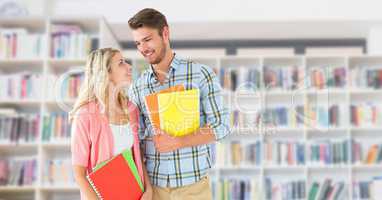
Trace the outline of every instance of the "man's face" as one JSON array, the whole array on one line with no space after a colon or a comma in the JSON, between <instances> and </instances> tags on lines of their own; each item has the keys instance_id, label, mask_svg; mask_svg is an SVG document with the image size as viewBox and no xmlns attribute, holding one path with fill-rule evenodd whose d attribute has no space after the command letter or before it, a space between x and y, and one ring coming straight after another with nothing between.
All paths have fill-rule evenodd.
<instances>
[{"instance_id":1,"label":"man's face","mask_svg":"<svg viewBox=\"0 0 382 200\"><path fill-rule=\"evenodd\" d=\"M159 33L157 29L155 29L147 27L142 27L135 30L132 30L132 34L138 50L150 64L156 64L160 63L163 59L166 53L166 41L168 41L168 30L166 27L163 31L162 35L159 35Z\"/></svg>"}]
</instances>

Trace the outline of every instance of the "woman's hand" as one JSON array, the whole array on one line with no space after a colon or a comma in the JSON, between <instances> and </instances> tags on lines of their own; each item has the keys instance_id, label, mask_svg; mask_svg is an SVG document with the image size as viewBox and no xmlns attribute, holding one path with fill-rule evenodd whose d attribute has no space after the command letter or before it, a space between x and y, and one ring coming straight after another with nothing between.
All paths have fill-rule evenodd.
<instances>
[{"instance_id":1,"label":"woman's hand","mask_svg":"<svg viewBox=\"0 0 382 200\"><path fill-rule=\"evenodd\" d=\"M151 187L147 187L141 198L141 200L152 200L153 192Z\"/></svg>"}]
</instances>

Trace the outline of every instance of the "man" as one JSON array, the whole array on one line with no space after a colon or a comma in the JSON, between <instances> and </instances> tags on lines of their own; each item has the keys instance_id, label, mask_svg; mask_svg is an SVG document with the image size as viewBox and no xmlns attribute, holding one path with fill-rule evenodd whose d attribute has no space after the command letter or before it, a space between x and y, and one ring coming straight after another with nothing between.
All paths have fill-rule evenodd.
<instances>
[{"instance_id":1,"label":"man","mask_svg":"<svg viewBox=\"0 0 382 200\"><path fill-rule=\"evenodd\" d=\"M134 83L129 91L129 96L134 103L136 103L141 113L141 136L147 170L153 187L153 199L171 200L176 199L213 199L209 182L208 171L211 167L210 154L210 144L223 138L229 133L229 110L224 107L222 94L218 79L211 68L182 58L175 54L170 47L170 32L165 16L154 9L143 9L129 20L129 25L132 30L132 34L138 50L151 65ZM150 122L146 106L144 102L145 96L182 83L186 89L199 89L200 95L200 129L192 134L181 137L172 137L161 130L154 130Z\"/></svg>"}]
</instances>

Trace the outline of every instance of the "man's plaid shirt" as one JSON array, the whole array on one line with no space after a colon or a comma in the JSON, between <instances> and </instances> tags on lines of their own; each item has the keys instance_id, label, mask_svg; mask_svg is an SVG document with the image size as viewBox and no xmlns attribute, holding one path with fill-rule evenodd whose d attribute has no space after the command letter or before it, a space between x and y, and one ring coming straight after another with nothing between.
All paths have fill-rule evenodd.
<instances>
[{"instance_id":1,"label":"man's plaid shirt","mask_svg":"<svg viewBox=\"0 0 382 200\"><path fill-rule=\"evenodd\" d=\"M153 141L146 138L153 136L152 127L148 115L146 106L144 102L145 96L182 83L186 89L199 89L200 95L200 128L208 123L214 131L216 139L219 140L229 134L229 112L223 102L222 90L217 77L210 67L187 60L174 55L168 72L166 81L161 85L157 79L152 67L143 72L141 76L135 81L129 90L129 97L138 107L140 111L140 130L139 132L143 147L145 149L144 154L147 170L153 185L164 187L179 187L195 183L205 176L211 167L210 145L202 145L178 149L172 152L164 153L160 153L156 151Z\"/></svg>"}]
</instances>

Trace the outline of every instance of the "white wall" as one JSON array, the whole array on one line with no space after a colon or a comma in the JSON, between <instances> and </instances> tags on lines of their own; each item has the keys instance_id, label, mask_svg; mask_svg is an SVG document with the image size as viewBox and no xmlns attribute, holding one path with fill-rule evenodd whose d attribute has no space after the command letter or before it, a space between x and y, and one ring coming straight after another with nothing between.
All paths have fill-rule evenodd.
<instances>
[{"instance_id":1,"label":"white wall","mask_svg":"<svg viewBox=\"0 0 382 200\"><path fill-rule=\"evenodd\" d=\"M305 20L320 19L355 20L359 19L366 20L377 20L382 19L381 4L379 0L189 0L185 1L161 0L56 0L53 12L57 14L65 15L69 12L72 14L102 14L112 23L124 23L136 12L145 7L154 7L166 14L170 22L202 21L242 21L265 20Z\"/></svg>"}]
</instances>

